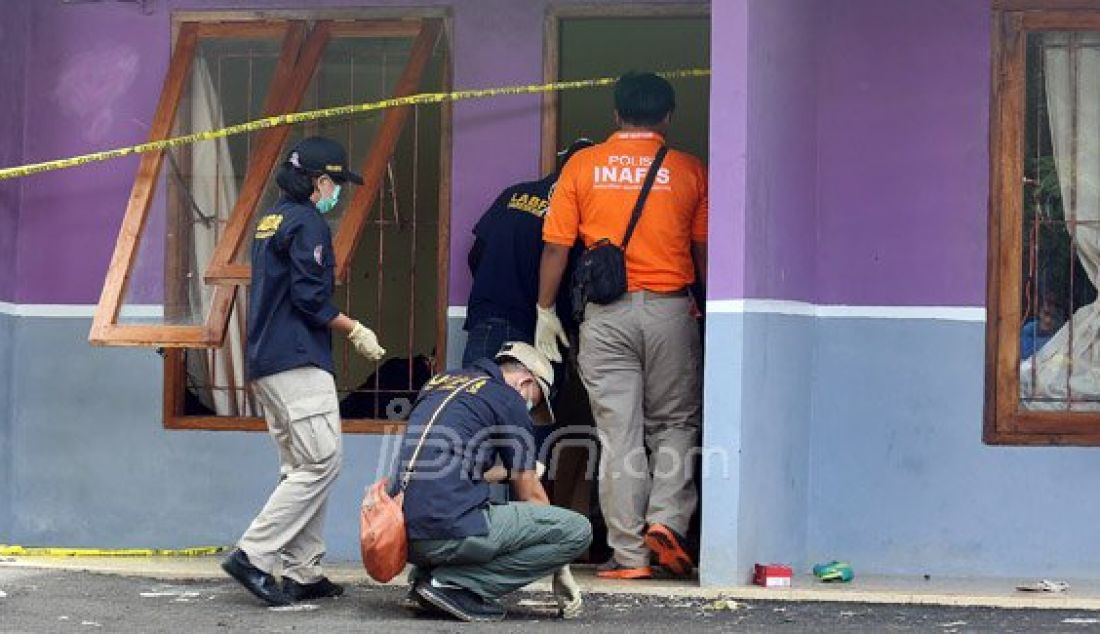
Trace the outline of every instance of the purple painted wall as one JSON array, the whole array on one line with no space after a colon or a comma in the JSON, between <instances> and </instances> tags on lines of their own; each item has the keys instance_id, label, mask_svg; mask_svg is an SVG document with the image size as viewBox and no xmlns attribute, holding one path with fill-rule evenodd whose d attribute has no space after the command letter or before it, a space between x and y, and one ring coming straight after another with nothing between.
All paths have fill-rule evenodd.
<instances>
[{"instance_id":1,"label":"purple painted wall","mask_svg":"<svg viewBox=\"0 0 1100 634\"><path fill-rule=\"evenodd\" d=\"M984 305L986 207L988 186L989 7L985 2L970 0L828 0L799 7L804 10L780 12L768 2L723 2L713 5L713 56L711 144L711 300L749 297L857 305ZM790 38L796 31L810 34L790 47L765 46L770 40Z\"/></svg>"},{"instance_id":2,"label":"purple painted wall","mask_svg":"<svg viewBox=\"0 0 1100 634\"><path fill-rule=\"evenodd\" d=\"M817 301L822 303L882 305L984 305L986 222L988 185L989 5L980 0L832 0L822 12L819 66L817 277Z\"/></svg>"},{"instance_id":3,"label":"purple painted wall","mask_svg":"<svg viewBox=\"0 0 1100 634\"><path fill-rule=\"evenodd\" d=\"M745 296L757 298L814 298L815 232L817 197L817 143L816 80L818 69L816 25L821 4L799 0L755 0L749 7L748 119L747 216L744 241L747 270Z\"/></svg>"},{"instance_id":4,"label":"purple painted wall","mask_svg":"<svg viewBox=\"0 0 1100 634\"><path fill-rule=\"evenodd\" d=\"M26 69L25 65L28 42L28 11L26 5L21 4L10 8L4 21L0 23L0 59L5 60L0 66L0 82L5 88L0 95L0 165L21 164L23 156ZM17 278L15 253L22 187L22 183L18 180L0 181L0 301L9 301L15 298L15 286Z\"/></svg>"},{"instance_id":5,"label":"purple painted wall","mask_svg":"<svg viewBox=\"0 0 1100 634\"><path fill-rule=\"evenodd\" d=\"M715 300L743 297L745 288L745 245L747 150L748 146L749 62L748 5L744 0L717 2L712 6L711 36L712 57L709 177L709 244L708 299Z\"/></svg>"},{"instance_id":6,"label":"purple painted wall","mask_svg":"<svg viewBox=\"0 0 1100 634\"><path fill-rule=\"evenodd\" d=\"M538 177L541 128L541 99L535 96L513 97L456 104L454 111L454 155L450 267L448 298L450 305L466 305L471 283L465 256L473 241L471 231L474 224L501 189L513 183ZM493 0L477 4L476 14L469 2L455 7L455 85L458 89L542 82L542 27L545 3Z\"/></svg>"},{"instance_id":7,"label":"purple painted wall","mask_svg":"<svg viewBox=\"0 0 1100 634\"><path fill-rule=\"evenodd\" d=\"M182 0L154 3L152 15L143 15L132 3L67 4L18 0L30 9L31 33L26 98L27 161L43 160L144 141L168 60L171 10L225 9L221 0ZM26 303L96 303L138 161L130 158L24 179L23 215L17 254L20 278L12 293L15 301ZM450 303L464 304L468 289L464 253L471 243L468 231L487 203L504 185L537 175L541 117L538 98L510 97L456 106L455 112ZM544 0L517 2L513 0L372 0L371 6L453 6L455 86L461 88L541 81ZM257 0L234 8L302 8L307 3ZM332 0L323 6L364 6L360 0Z\"/></svg>"}]
</instances>

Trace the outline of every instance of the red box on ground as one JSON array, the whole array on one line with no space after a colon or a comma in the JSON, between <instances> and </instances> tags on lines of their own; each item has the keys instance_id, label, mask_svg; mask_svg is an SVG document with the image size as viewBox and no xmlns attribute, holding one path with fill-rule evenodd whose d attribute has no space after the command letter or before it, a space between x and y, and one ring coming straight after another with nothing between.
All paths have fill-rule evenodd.
<instances>
[{"instance_id":1,"label":"red box on ground","mask_svg":"<svg viewBox=\"0 0 1100 634\"><path fill-rule=\"evenodd\" d=\"M791 587L793 574L792 570L788 565L774 564L755 564L754 568L753 583L765 587Z\"/></svg>"}]
</instances>

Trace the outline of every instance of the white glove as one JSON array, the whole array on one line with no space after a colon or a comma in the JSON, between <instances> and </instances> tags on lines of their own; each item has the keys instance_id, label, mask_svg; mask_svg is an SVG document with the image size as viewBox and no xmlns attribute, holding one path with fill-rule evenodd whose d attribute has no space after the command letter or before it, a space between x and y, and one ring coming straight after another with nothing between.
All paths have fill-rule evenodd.
<instances>
[{"instance_id":1,"label":"white glove","mask_svg":"<svg viewBox=\"0 0 1100 634\"><path fill-rule=\"evenodd\" d=\"M569 343L560 320L553 308L545 308L536 304L537 318L535 336L535 347L552 362L561 362L562 358L558 345L559 341L564 347L569 348Z\"/></svg>"},{"instance_id":2,"label":"white glove","mask_svg":"<svg viewBox=\"0 0 1100 634\"><path fill-rule=\"evenodd\" d=\"M370 360L375 361L380 359L385 355L385 351L380 345L374 332L357 321L355 326L348 336L348 339L352 344L358 353Z\"/></svg>"},{"instance_id":3,"label":"white glove","mask_svg":"<svg viewBox=\"0 0 1100 634\"><path fill-rule=\"evenodd\" d=\"M579 616L583 603L580 590L572 575L569 565L564 565L554 573L552 580L552 588L563 618L569 619Z\"/></svg>"}]
</instances>

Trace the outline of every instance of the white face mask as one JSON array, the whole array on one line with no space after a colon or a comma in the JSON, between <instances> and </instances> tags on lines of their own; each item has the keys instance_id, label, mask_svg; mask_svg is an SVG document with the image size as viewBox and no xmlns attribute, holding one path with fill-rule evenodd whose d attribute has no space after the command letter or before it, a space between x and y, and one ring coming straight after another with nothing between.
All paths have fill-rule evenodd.
<instances>
[{"instance_id":1,"label":"white face mask","mask_svg":"<svg viewBox=\"0 0 1100 634\"><path fill-rule=\"evenodd\" d=\"M526 399L527 412L531 412L535 407L535 402L531 399Z\"/></svg>"}]
</instances>

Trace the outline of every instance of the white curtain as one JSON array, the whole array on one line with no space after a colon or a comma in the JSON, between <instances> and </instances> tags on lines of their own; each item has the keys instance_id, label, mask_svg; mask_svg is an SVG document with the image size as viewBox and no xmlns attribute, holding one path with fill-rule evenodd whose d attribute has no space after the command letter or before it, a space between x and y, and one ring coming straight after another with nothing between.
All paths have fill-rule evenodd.
<instances>
[{"instance_id":1,"label":"white curtain","mask_svg":"<svg viewBox=\"0 0 1100 634\"><path fill-rule=\"evenodd\" d=\"M1068 231L1076 246L1076 253L1093 286L1100 286L1100 223L1100 204L1100 33L1096 32L1043 33L1047 101L1055 159ZM1077 310L1052 338L1029 359L1020 364L1021 397L1054 400L1026 402L1029 409L1100 410L1100 402L1070 402L1079 399L1100 400L1100 304L1100 300Z\"/></svg>"},{"instance_id":2,"label":"white curtain","mask_svg":"<svg viewBox=\"0 0 1100 634\"><path fill-rule=\"evenodd\" d=\"M228 143L224 138L195 144L191 148L191 194L194 205L201 213L192 208L192 254L189 281L190 304L203 319L209 312L213 289L204 283L203 274L220 235L219 226L227 220L238 197L238 192ZM245 326L243 322L245 293L239 293L231 316L224 346L218 349L191 351L188 355L188 375L202 385L196 397L218 415L235 416L255 416L255 409L245 383L243 336ZM225 125L218 93L205 59L200 54L195 61L190 100L191 129L196 130L218 129Z\"/></svg>"}]
</instances>

